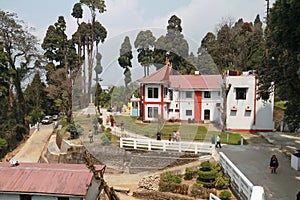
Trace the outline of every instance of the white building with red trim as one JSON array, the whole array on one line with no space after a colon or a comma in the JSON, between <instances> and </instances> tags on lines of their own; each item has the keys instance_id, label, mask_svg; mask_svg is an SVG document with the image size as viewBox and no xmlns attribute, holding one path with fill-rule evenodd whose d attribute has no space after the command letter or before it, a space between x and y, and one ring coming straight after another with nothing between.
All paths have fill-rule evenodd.
<instances>
[{"instance_id":1,"label":"white building with red trim","mask_svg":"<svg viewBox=\"0 0 300 200\"><path fill-rule=\"evenodd\" d=\"M201 75L197 74L193 75L172 75L172 69L171 65L167 65L147 77L139 79L140 87L140 115L143 121L154 121L160 118L167 120L193 122L204 122L205 120L212 121L219 121L220 113L220 106L222 101L221 94L221 83L222 79L220 75Z\"/></svg>"},{"instance_id":2,"label":"white building with red trim","mask_svg":"<svg viewBox=\"0 0 300 200\"><path fill-rule=\"evenodd\" d=\"M226 76L224 80L225 80L227 87L230 83L231 86L227 96L227 129L238 132L242 131L263 132L269 132L274 130L273 112L274 102L274 95L272 92L268 101L264 101L258 98L257 93L257 77L252 73L246 72L239 76Z\"/></svg>"},{"instance_id":3,"label":"white building with red trim","mask_svg":"<svg viewBox=\"0 0 300 200\"><path fill-rule=\"evenodd\" d=\"M146 77L137 80L140 84L139 112L137 112L144 122L148 122L155 121L161 118L165 120L201 123L206 122L214 122L222 125L222 121L221 117L223 110L223 103L222 90L224 83L231 86L227 96L226 111L227 120L226 121L227 129L233 131L273 131L274 126L273 117L273 110L274 98L272 94L269 101L265 102L257 99L257 78L252 74L247 74L231 76L224 76L224 78L220 75L200 75L198 72L193 75L172 75L172 65L167 65ZM137 102L137 97L131 101Z\"/></svg>"}]
</instances>

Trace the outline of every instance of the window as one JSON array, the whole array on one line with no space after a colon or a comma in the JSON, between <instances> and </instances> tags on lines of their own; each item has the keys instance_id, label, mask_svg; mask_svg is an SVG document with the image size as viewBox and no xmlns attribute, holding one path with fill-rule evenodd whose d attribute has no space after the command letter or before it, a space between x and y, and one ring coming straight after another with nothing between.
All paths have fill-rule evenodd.
<instances>
[{"instance_id":1,"label":"window","mask_svg":"<svg viewBox=\"0 0 300 200\"><path fill-rule=\"evenodd\" d=\"M169 99L172 100L173 100L173 91L171 90L169 90Z\"/></svg>"},{"instance_id":2,"label":"window","mask_svg":"<svg viewBox=\"0 0 300 200\"><path fill-rule=\"evenodd\" d=\"M148 118L157 118L158 116L158 107L148 107Z\"/></svg>"},{"instance_id":3,"label":"window","mask_svg":"<svg viewBox=\"0 0 300 200\"><path fill-rule=\"evenodd\" d=\"M168 112L173 112L173 109L169 109Z\"/></svg>"},{"instance_id":4,"label":"window","mask_svg":"<svg viewBox=\"0 0 300 200\"><path fill-rule=\"evenodd\" d=\"M152 87L148 88L148 98L151 98L158 99L158 88L150 88Z\"/></svg>"},{"instance_id":5,"label":"window","mask_svg":"<svg viewBox=\"0 0 300 200\"><path fill-rule=\"evenodd\" d=\"M179 113L179 109L175 109L175 112Z\"/></svg>"},{"instance_id":6,"label":"window","mask_svg":"<svg viewBox=\"0 0 300 200\"><path fill-rule=\"evenodd\" d=\"M69 200L69 197L58 197L58 200Z\"/></svg>"},{"instance_id":7,"label":"window","mask_svg":"<svg viewBox=\"0 0 300 200\"><path fill-rule=\"evenodd\" d=\"M168 88L166 86L164 89L164 96L167 97L168 93Z\"/></svg>"},{"instance_id":8,"label":"window","mask_svg":"<svg viewBox=\"0 0 300 200\"><path fill-rule=\"evenodd\" d=\"M236 88L236 100L246 100L246 98L247 88Z\"/></svg>"},{"instance_id":9,"label":"window","mask_svg":"<svg viewBox=\"0 0 300 200\"><path fill-rule=\"evenodd\" d=\"M251 110L245 110L245 115L246 117L250 117L251 115Z\"/></svg>"},{"instance_id":10,"label":"window","mask_svg":"<svg viewBox=\"0 0 300 200\"><path fill-rule=\"evenodd\" d=\"M32 199L31 195L27 195L23 194L24 195L20 195L20 200L31 200Z\"/></svg>"},{"instance_id":11,"label":"window","mask_svg":"<svg viewBox=\"0 0 300 200\"><path fill-rule=\"evenodd\" d=\"M186 91L186 92L185 95L186 93L186 98L192 98L192 91Z\"/></svg>"},{"instance_id":12,"label":"window","mask_svg":"<svg viewBox=\"0 0 300 200\"><path fill-rule=\"evenodd\" d=\"M204 98L211 98L211 94L210 91L204 91Z\"/></svg>"},{"instance_id":13,"label":"window","mask_svg":"<svg viewBox=\"0 0 300 200\"><path fill-rule=\"evenodd\" d=\"M192 110L186 110L186 116L192 116Z\"/></svg>"}]
</instances>

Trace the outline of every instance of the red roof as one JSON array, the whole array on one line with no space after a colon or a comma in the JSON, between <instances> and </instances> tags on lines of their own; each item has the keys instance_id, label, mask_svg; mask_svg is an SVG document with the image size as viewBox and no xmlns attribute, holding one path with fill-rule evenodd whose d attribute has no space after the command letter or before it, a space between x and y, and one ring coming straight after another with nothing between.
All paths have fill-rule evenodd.
<instances>
[{"instance_id":1,"label":"red roof","mask_svg":"<svg viewBox=\"0 0 300 200\"><path fill-rule=\"evenodd\" d=\"M89 186L92 181L93 175L86 167L84 164L56 164L34 163L21 163L17 166L12 167L10 163L0 162L0 192L29 193L59 194L66 195L86 196L87 192ZM105 169L105 165L97 166L99 170Z\"/></svg>"},{"instance_id":2,"label":"red roof","mask_svg":"<svg viewBox=\"0 0 300 200\"><path fill-rule=\"evenodd\" d=\"M222 79L221 75L171 75L170 78L170 87L173 88L193 89L220 89L221 87L221 83Z\"/></svg>"},{"instance_id":3,"label":"red roof","mask_svg":"<svg viewBox=\"0 0 300 200\"><path fill-rule=\"evenodd\" d=\"M168 65L165 65L165 66L153 73L148 76L142 78L136 81L146 83L156 83L167 82L169 80L169 76L170 76L172 70L172 66Z\"/></svg>"},{"instance_id":4,"label":"red roof","mask_svg":"<svg viewBox=\"0 0 300 200\"><path fill-rule=\"evenodd\" d=\"M170 84L170 88L174 88L193 89L221 89L222 79L221 75L171 75L172 70L172 66L168 65L165 65L165 66L153 73L148 76L145 77L138 80L138 82L145 83L160 83L167 82Z\"/></svg>"}]
</instances>

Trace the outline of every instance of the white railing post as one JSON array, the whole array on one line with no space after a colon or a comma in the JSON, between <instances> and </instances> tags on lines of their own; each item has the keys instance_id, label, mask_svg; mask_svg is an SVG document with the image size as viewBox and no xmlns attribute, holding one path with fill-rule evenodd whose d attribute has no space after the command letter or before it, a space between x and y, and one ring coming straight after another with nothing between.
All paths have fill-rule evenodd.
<instances>
[{"instance_id":1,"label":"white railing post","mask_svg":"<svg viewBox=\"0 0 300 200\"><path fill-rule=\"evenodd\" d=\"M195 144L193 145L195 145L194 150L195 148L195 152L193 153L197 154L198 152L198 147L197 143Z\"/></svg>"},{"instance_id":2,"label":"white railing post","mask_svg":"<svg viewBox=\"0 0 300 200\"><path fill-rule=\"evenodd\" d=\"M181 144L180 140L179 143L178 142L179 146L179 147L178 151L181 152L182 152Z\"/></svg>"},{"instance_id":3,"label":"white railing post","mask_svg":"<svg viewBox=\"0 0 300 200\"><path fill-rule=\"evenodd\" d=\"M151 140L149 140L148 143L148 150L151 150Z\"/></svg>"},{"instance_id":4,"label":"white railing post","mask_svg":"<svg viewBox=\"0 0 300 200\"><path fill-rule=\"evenodd\" d=\"M120 148L123 148L123 138L120 138Z\"/></svg>"},{"instance_id":5,"label":"white railing post","mask_svg":"<svg viewBox=\"0 0 300 200\"><path fill-rule=\"evenodd\" d=\"M137 149L137 140L135 139L133 139L134 145L134 149Z\"/></svg>"},{"instance_id":6,"label":"white railing post","mask_svg":"<svg viewBox=\"0 0 300 200\"><path fill-rule=\"evenodd\" d=\"M163 151L166 151L166 142L163 142Z\"/></svg>"}]
</instances>

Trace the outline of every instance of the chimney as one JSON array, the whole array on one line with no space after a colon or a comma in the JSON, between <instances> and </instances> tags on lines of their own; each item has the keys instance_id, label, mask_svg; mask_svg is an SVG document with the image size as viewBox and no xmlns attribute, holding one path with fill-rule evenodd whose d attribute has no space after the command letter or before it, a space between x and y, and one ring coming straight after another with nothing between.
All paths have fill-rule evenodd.
<instances>
[{"instance_id":1,"label":"chimney","mask_svg":"<svg viewBox=\"0 0 300 200\"><path fill-rule=\"evenodd\" d=\"M195 75L199 75L200 74L199 71L195 71Z\"/></svg>"}]
</instances>

